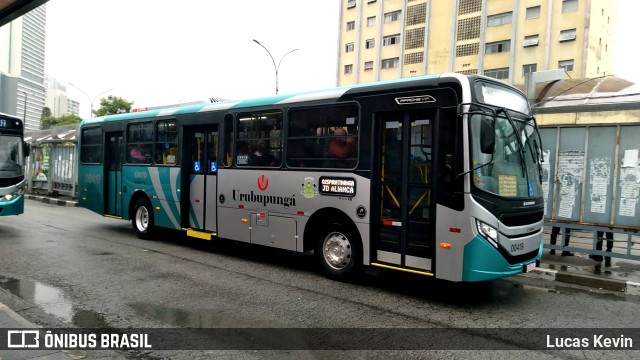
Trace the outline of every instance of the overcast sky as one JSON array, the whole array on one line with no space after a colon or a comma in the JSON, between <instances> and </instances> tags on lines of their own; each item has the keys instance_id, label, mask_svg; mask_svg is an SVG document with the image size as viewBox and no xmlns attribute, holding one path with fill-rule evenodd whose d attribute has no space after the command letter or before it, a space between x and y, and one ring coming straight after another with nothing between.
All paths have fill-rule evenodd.
<instances>
[{"instance_id":1,"label":"overcast sky","mask_svg":"<svg viewBox=\"0 0 640 360\"><path fill-rule=\"evenodd\" d=\"M340 0L243 0L191 0L169 1L143 0L50 0L47 4L47 32L46 73L60 81L74 84L87 95L69 86L68 91L73 99L81 102L81 117L88 117L89 99L97 97L93 106L98 109L100 96L115 95L135 102L134 107L140 107L192 101L211 97L237 99L271 95L275 93L275 68L267 52L252 40L257 39L271 52L277 64L283 56L293 49L300 49L284 57L279 70L279 91L285 93L324 89L336 86ZM640 54L635 45L639 27L632 16L639 13L640 1L620 0L621 8L615 72L640 83L640 72L635 68ZM98 96L102 91L111 90L105 94Z\"/></svg>"}]
</instances>

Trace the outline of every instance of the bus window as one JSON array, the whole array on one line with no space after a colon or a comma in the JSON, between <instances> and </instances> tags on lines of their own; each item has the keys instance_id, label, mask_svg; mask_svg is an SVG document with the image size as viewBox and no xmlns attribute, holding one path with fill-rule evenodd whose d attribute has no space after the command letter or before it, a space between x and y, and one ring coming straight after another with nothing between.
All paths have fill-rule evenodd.
<instances>
[{"instance_id":1,"label":"bus window","mask_svg":"<svg viewBox=\"0 0 640 360\"><path fill-rule=\"evenodd\" d=\"M336 168L354 168L358 158L358 141L359 137L358 108L354 105L327 106L292 110L289 114L286 161L289 167Z\"/></svg>"},{"instance_id":2,"label":"bus window","mask_svg":"<svg viewBox=\"0 0 640 360\"><path fill-rule=\"evenodd\" d=\"M127 129L127 163L151 164L152 160L152 153L154 140L153 135L153 122L145 122L141 123L130 124Z\"/></svg>"},{"instance_id":3,"label":"bus window","mask_svg":"<svg viewBox=\"0 0 640 360\"><path fill-rule=\"evenodd\" d=\"M230 114L226 114L224 122L224 154L225 152L224 161L224 166L229 168L232 164L232 158L233 151L232 147L233 141L232 143L233 133L233 116Z\"/></svg>"},{"instance_id":4,"label":"bus window","mask_svg":"<svg viewBox=\"0 0 640 360\"><path fill-rule=\"evenodd\" d=\"M156 164L169 165L175 165L177 158L177 126L175 120L169 121L158 121L156 124Z\"/></svg>"},{"instance_id":5,"label":"bus window","mask_svg":"<svg viewBox=\"0 0 640 360\"><path fill-rule=\"evenodd\" d=\"M84 128L81 134L82 140L80 159L82 163L91 164L96 164L101 163L102 157L102 129L99 127L94 127L90 128Z\"/></svg>"},{"instance_id":6,"label":"bus window","mask_svg":"<svg viewBox=\"0 0 640 360\"><path fill-rule=\"evenodd\" d=\"M273 167L280 167L282 160L282 131L283 115L281 111L274 111L272 112L265 112L240 114L237 119L238 136L236 140L236 147L238 151L236 158L237 165L242 166ZM246 146L247 148L247 154L241 154L240 151Z\"/></svg>"}]
</instances>

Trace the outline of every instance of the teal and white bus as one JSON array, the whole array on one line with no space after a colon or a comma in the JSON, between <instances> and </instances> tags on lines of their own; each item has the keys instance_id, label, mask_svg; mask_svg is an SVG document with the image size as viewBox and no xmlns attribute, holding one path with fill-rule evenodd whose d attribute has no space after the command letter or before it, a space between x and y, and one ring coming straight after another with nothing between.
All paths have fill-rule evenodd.
<instances>
[{"instance_id":1,"label":"teal and white bus","mask_svg":"<svg viewBox=\"0 0 640 360\"><path fill-rule=\"evenodd\" d=\"M23 140L24 132L24 126L22 120L14 116L0 113L0 216L17 215L24 213L24 188L26 187L25 166L25 157L28 156L28 149Z\"/></svg>"},{"instance_id":2,"label":"teal and white bus","mask_svg":"<svg viewBox=\"0 0 640 360\"><path fill-rule=\"evenodd\" d=\"M81 123L79 181L79 204L101 215L130 220L139 238L153 237L154 228L176 229L201 240L226 239L300 252L313 252L325 274L334 278L344 278L367 266L405 271L453 281L483 281L531 271L540 260L543 244L543 201L541 187L540 138L528 101L519 90L489 78L451 73L337 88L329 90L246 100L192 105L86 119Z\"/></svg>"}]
</instances>

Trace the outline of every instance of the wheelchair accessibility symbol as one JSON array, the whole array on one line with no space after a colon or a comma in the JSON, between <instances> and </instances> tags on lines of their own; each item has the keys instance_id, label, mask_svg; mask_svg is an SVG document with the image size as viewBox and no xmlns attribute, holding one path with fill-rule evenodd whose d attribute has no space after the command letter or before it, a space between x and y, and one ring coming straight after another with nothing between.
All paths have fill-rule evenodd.
<instances>
[{"instance_id":1,"label":"wheelchair accessibility symbol","mask_svg":"<svg viewBox=\"0 0 640 360\"><path fill-rule=\"evenodd\" d=\"M201 170L200 161L194 161L193 166L193 171L196 172L200 172Z\"/></svg>"},{"instance_id":2,"label":"wheelchair accessibility symbol","mask_svg":"<svg viewBox=\"0 0 640 360\"><path fill-rule=\"evenodd\" d=\"M211 162L210 163L210 172L213 173L217 172L217 162L213 161Z\"/></svg>"}]
</instances>

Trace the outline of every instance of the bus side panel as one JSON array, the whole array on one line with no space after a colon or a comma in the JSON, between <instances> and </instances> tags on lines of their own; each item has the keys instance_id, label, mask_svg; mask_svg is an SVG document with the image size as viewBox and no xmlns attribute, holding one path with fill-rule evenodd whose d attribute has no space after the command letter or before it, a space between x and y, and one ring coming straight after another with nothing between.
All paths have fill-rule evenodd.
<instances>
[{"instance_id":1,"label":"bus side panel","mask_svg":"<svg viewBox=\"0 0 640 360\"><path fill-rule=\"evenodd\" d=\"M154 225L161 227L176 229L180 229L180 216L179 195L178 191L180 184L180 172L179 168L174 168L139 166L123 166L123 189L126 189L123 195L123 208L128 209L133 197L146 196L151 202L152 207L154 211ZM123 218L128 219L133 215L125 211Z\"/></svg>"},{"instance_id":2,"label":"bus side panel","mask_svg":"<svg viewBox=\"0 0 640 360\"><path fill-rule=\"evenodd\" d=\"M24 213L24 196L25 195L21 194L8 201L0 201L0 216L19 215Z\"/></svg>"},{"instance_id":3,"label":"bus side panel","mask_svg":"<svg viewBox=\"0 0 640 360\"><path fill-rule=\"evenodd\" d=\"M78 178L79 184L79 191L78 198L80 206L86 208L99 214L104 215L105 206L104 201L104 178L103 180L104 169L102 165L87 165L81 164L79 167L79 174Z\"/></svg>"},{"instance_id":4,"label":"bus side panel","mask_svg":"<svg viewBox=\"0 0 640 360\"><path fill-rule=\"evenodd\" d=\"M465 211L460 212L438 204L436 207L436 216L437 220L436 227L436 237L435 260L436 265L435 272L435 278L453 281L462 281L462 275L463 259L465 246L473 239L473 233L468 221L464 221L469 218ZM451 245L450 249L438 245L442 243L447 243Z\"/></svg>"}]
</instances>

